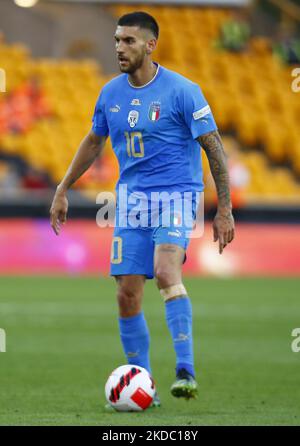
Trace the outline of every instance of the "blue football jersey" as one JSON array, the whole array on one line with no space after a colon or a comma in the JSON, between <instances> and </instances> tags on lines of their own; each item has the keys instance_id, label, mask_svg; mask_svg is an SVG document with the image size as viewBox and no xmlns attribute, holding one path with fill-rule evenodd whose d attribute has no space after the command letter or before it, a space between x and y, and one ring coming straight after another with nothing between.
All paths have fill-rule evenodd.
<instances>
[{"instance_id":1,"label":"blue football jersey","mask_svg":"<svg viewBox=\"0 0 300 446\"><path fill-rule=\"evenodd\" d=\"M141 87L135 87L130 84L127 74L122 74L113 79L104 86L98 99L93 118L93 130L98 136L109 135L111 139L113 149L118 159L120 171L119 184L127 184L128 193L140 191L148 196L153 191L182 192L203 190L202 167L200 148L196 138L203 134L218 129L208 104L199 86L181 75L158 65L155 77L147 84Z\"/></svg>"}]
</instances>

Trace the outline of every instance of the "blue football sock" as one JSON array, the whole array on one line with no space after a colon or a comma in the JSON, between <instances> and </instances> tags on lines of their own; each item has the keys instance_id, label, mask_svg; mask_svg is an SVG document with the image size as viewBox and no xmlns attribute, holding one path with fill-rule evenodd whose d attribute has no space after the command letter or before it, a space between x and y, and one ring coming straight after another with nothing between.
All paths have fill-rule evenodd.
<instances>
[{"instance_id":1,"label":"blue football sock","mask_svg":"<svg viewBox=\"0 0 300 446\"><path fill-rule=\"evenodd\" d=\"M138 315L126 318L119 318L119 326L121 339L124 351L127 358L128 364L138 365L148 370L151 375L151 371L149 353L150 339L149 332L143 312L138 314Z\"/></svg>"},{"instance_id":2,"label":"blue football sock","mask_svg":"<svg viewBox=\"0 0 300 446\"><path fill-rule=\"evenodd\" d=\"M167 302L165 305L166 309L166 316L167 324L171 334L176 354L176 374L181 367L185 369L193 376L195 376L194 367L193 349L192 326L192 308L190 300L187 295Z\"/></svg>"}]
</instances>

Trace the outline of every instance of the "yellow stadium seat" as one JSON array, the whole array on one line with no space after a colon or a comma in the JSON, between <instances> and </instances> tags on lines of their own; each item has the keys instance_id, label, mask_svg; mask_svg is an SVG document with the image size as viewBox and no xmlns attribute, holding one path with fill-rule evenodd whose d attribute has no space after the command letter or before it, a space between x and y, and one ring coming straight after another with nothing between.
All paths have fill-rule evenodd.
<instances>
[{"instance_id":1,"label":"yellow stadium seat","mask_svg":"<svg viewBox=\"0 0 300 446\"><path fill-rule=\"evenodd\" d=\"M203 8L186 6L182 7L147 5L140 4L133 7L145 10L154 15L160 23L161 35L154 59L165 66L182 74L200 85L212 109L221 132L233 132L247 151L241 157L251 173L251 182L247 188L248 194L271 197L275 191L288 197L299 193L299 185L291 172L300 175L300 147L298 131L300 110L299 97L291 91L291 74L289 68L281 65L271 54L270 41L263 37L251 37L248 52L233 53L216 49L214 44L223 22L232 16L231 10L212 7ZM20 45L6 45L0 42L0 65L6 68L8 75L8 92L12 91L33 75L38 78L44 91L52 113L51 117L38 122L25 135L0 135L0 144L7 153L18 154L34 166L47 171L54 182L60 181L82 138L90 128L92 111L102 86L113 76L104 75L100 65L93 60L77 61L68 59L56 60L45 58L33 60L27 47ZM79 187L97 189L102 186L113 188L113 182L99 182L93 178L82 183ZM110 11L119 16L133 10L132 6L123 4L110 7ZM109 141L103 151L108 160L116 161ZM261 152L248 151L259 147ZM180 29L174 27L174 23L180 23ZM288 162L290 167L279 167Z\"/></svg>"}]
</instances>

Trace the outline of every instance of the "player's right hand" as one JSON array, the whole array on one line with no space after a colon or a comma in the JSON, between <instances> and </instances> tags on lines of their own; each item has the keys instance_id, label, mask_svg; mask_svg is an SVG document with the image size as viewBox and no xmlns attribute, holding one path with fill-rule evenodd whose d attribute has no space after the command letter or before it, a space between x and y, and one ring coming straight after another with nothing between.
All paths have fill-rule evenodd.
<instances>
[{"instance_id":1,"label":"player's right hand","mask_svg":"<svg viewBox=\"0 0 300 446\"><path fill-rule=\"evenodd\" d=\"M57 191L53 199L52 204L50 210L50 223L56 235L59 235L62 223L63 224L65 224L67 216L68 206L68 200L65 193L59 192Z\"/></svg>"},{"instance_id":2,"label":"player's right hand","mask_svg":"<svg viewBox=\"0 0 300 446\"><path fill-rule=\"evenodd\" d=\"M214 240L215 242L219 240L219 254L223 254L222 253L227 244L231 243L234 238L234 219L231 210L223 212L218 211L214 219L213 224Z\"/></svg>"}]
</instances>

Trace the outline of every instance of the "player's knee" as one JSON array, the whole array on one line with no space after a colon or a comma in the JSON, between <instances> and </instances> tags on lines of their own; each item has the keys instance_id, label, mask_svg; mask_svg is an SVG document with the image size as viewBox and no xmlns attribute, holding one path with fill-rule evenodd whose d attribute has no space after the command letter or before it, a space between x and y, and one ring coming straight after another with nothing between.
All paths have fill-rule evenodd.
<instances>
[{"instance_id":1,"label":"player's knee","mask_svg":"<svg viewBox=\"0 0 300 446\"><path fill-rule=\"evenodd\" d=\"M118 290L117 294L117 298L119 306L121 316L124 317L129 317L133 316L137 314L141 311L141 296L140 296L135 292L126 287L122 287Z\"/></svg>"},{"instance_id":2,"label":"player's knee","mask_svg":"<svg viewBox=\"0 0 300 446\"><path fill-rule=\"evenodd\" d=\"M155 273L154 271L156 281L159 288L165 288L170 286L176 283L176 279L174 276L174 271L173 271L168 267L157 266L159 267L155 268Z\"/></svg>"}]
</instances>

